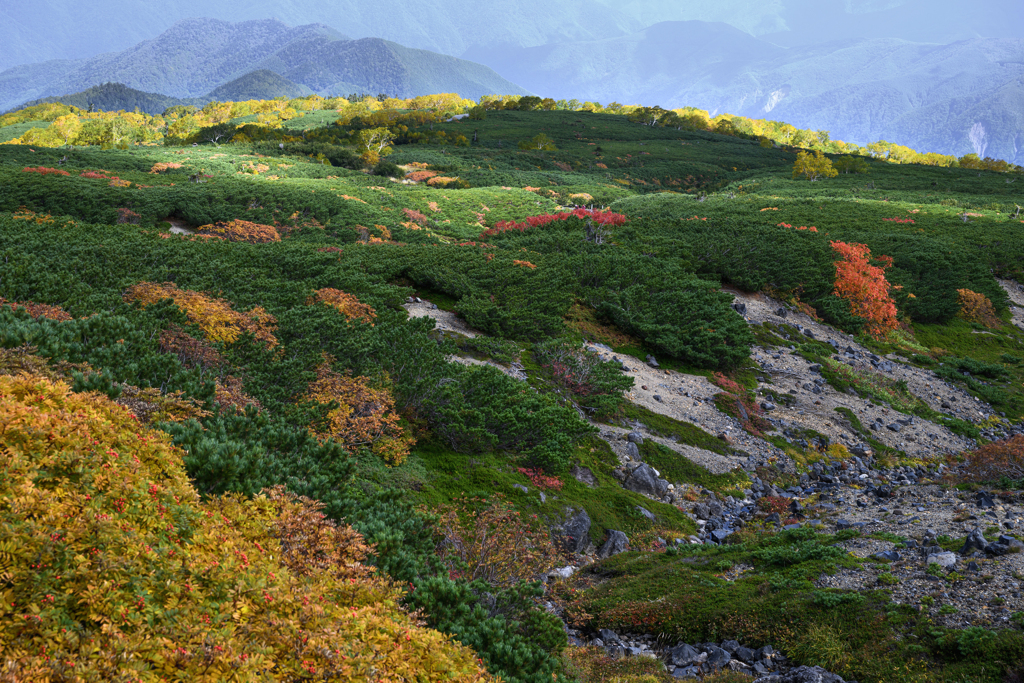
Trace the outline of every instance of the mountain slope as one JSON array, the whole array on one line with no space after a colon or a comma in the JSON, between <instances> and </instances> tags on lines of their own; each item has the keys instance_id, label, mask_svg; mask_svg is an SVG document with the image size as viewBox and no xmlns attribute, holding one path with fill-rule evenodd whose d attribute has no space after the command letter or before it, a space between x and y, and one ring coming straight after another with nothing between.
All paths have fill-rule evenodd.
<instances>
[{"instance_id":1,"label":"mountain slope","mask_svg":"<svg viewBox=\"0 0 1024 683\"><path fill-rule=\"evenodd\" d=\"M271 99L279 97L295 98L309 93L309 89L294 83L269 70L259 69L251 72L219 87L208 93L205 99L225 102L230 101L244 101L256 99Z\"/></svg>"},{"instance_id":2,"label":"mountain slope","mask_svg":"<svg viewBox=\"0 0 1024 683\"><path fill-rule=\"evenodd\" d=\"M123 52L100 55L87 60L50 62L16 67L0 73L0 111L33 99L80 91L103 82L120 82L131 88L181 98L198 97L256 70L266 69L295 84L323 94L347 93L356 90L407 97L442 91L455 91L474 100L484 94L526 94L521 88L503 79L487 67L423 50L413 50L379 39L349 40L328 26L312 25L291 28L276 20L233 23L208 19L183 20L157 38L143 42Z\"/></svg>"},{"instance_id":3,"label":"mountain slope","mask_svg":"<svg viewBox=\"0 0 1024 683\"><path fill-rule=\"evenodd\" d=\"M984 152L1019 163L1024 156L1024 40L967 40L947 45L916 43L896 39L850 40L787 49L720 23L666 22L629 36L598 41L531 48L504 46L472 50L466 57L486 64L525 87L546 96L671 107L696 106L714 112L782 120L802 128L826 129L836 138L863 144L883 138L919 149L960 155L981 151L968 136L976 123L984 125L989 140Z\"/></svg>"},{"instance_id":4,"label":"mountain slope","mask_svg":"<svg viewBox=\"0 0 1024 683\"><path fill-rule=\"evenodd\" d=\"M49 102L59 102L76 107L85 111L132 111L136 109L149 114L160 114L170 107L177 105L187 105L202 106L209 100L202 98L175 98L155 93L149 93L130 88L120 83L105 83L77 93L44 98L26 103L26 107Z\"/></svg>"},{"instance_id":5,"label":"mountain slope","mask_svg":"<svg viewBox=\"0 0 1024 683\"><path fill-rule=\"evenodd\" d=\"M202 15L224 20L276 19L294 25L317 23L342 27L351 37L380 37L409 46L460 56L475 45L511 44L521 48L554 43L595 40L624 35L660 22L695 20L726 23L754 35L771 35L774 42L804 44L830 39L890 37L924 42L945 43L977 37L1016 37L1024 20L1024 6L1017 0L986 0L969 4L958 0L852 0L824 2L817 0L644 0L493 0L484 4L469 0L334 0L329 3L312 0L206 0L199 11ZM94 0L86 4L69 0L0 3L0 25L4 26L5 49L0 50L0 69L28 62L86 57L123 50L197 14L195 0L168 0L150 4L137 0Z\"/></svg>"}]
</instances>

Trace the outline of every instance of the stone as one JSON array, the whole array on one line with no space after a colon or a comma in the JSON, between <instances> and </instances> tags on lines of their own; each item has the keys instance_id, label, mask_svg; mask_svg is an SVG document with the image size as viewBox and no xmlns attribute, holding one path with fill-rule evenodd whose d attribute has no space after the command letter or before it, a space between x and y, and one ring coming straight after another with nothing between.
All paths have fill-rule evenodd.
<instances>
[{"instance_id":1,"label":"stone","mask_svg":"<svg viewBox=\"0 0 1024 683\"><path fill-rule=\"evenodd\" d=\"M710 646L706 651L708 656L702 667L709 672L713 672L721 669L727 665L732 659L730 654L726 651L716 646Z\"/></svg>"},{"instance_id":2,"label":"stone","mask_svg":"<svg viewBox=\"0 0 1024 683\"><path fill-rule=\"evenodd\" d=\"M627 441L633 443L640 445L644 444L644 438L642 434L636 431L634 431L627 434Z\"/></svg>"},{"instance_id":3,"label":"stone","mask_svg":"<svg viewBox=\"0 0 1024 683\"><path fill-rule=\"evenodd\" d=\"M600 629L598 632L599 638L603 641L605 645L612 645L621 643L619 636L613 631L609 629Z\"/></svg>"},{"instance_id":4,"label":"stone","mask_svg":"<svg viewBox=\"0 0 1024 683\"><path fill-rule=\"evenodd\" d=\"M634 507L640 514L650 521L655 521L655 515L644 507L638 505Z\"/></svg>"},{"instance_id":5,"label":"stone","mask_svg":"<svg viewBox=\"0 0 1024 683\"><path fill-rule=\"evenodd\" d=\"M726 640L721 643L720 647L725 650L730 654L734 654L739 647L741 647L740 643L735 640Z\"/></svg>"},{"instance_id":6,"label":"stone","mask_svg":"<svg viewBox=\"0 0 1024 683\"><path fill-rule=\"evenodd\" d=\"M956 566L957 560L957 555L952 552L940 552L942 553L930 554L926 557L925 564L929 565L933 563L937 564L942 567L948 569Z\"/></svg>"},{"instance_id":7,"label":"stone","mask_svg":"<svg viewBox=\"0 0 1024 683\"><path fill-rule=\"evenodd\" d=\"M732 534L732 530L726 529L716 529L710 533L711 540L716 543L720 545L724 543L728 536Z\"/></svg>"},{"instance_id":8,"label":"stone","mask_svg":"<svg viewBox=\"0 0 1024 683\"><path fill-rule=\"evenodd\" d=\"M983 492L978 492L976 500L977 507L985 509L986 508L991 508L995 507L995 502L991 493L982 491Z\"/></svg>"},{"instance_id":9,"label":"stone","mask_svg":"<svg viewBox=\"0 0 1024 683\"><path fill-rule=\"evenodd\" d=\"M648 355L646 359L647 364L651 367L655 369L659 368L659 365L653 355Z\"/></svg>"},{"instance_id":10,"label":"stone","mask_svg":"<svg viewBox=\"0 0 1024 683\"><path fill-rule=\"evenodd\" d=\"M757 660L754 650L741 646L732 653L735 658L748 664L752 664Z\"/></svg>"},{"instance_id":11,"label":"stone","mask_svg":"<svg viewBox=\"0 0 1024 683\"><path fill-rule=\"evenodd\" d=\"M771 675L757 679L755 683L847 683L840 677L818 666L812 667L802 666L783 674Z\"/></svg>"},{"instance_id":12,"label":"stone","mask_svg":"<svg viewBox=\"0 0 1024 683\"><path fill-rule=\"evenodd\" d=\"M513 484L513 488L519 490L524 493L529 493L529 489L524 485L520 484Z\"/></svg>"},{"instance_id":13,"label":"stone","mask_svg":"<svg viewBox=\"0 0 1024 683\"><path fill-rule=\"evenodd\" d=\"M787 310L784 308L779 307L775 312L776 315L780 317L785 318L787 317Z\"/></svg>"},{"instance_id":14,"label":"stone","mask_svg":"<svg viewBox=\"0 0 1024 683\"><path fill-rule=\"evenodd\" d=\"M641 456L637 444L633 442L628 442L625 449L627 456L634 460L640 460Z\"/></svg>"},{"instance_id":15,"label":"stone","mask_svg":"<svg viewBox=\"0 0 1024 683\"><path fill-rule=\"evenodd\" d=\"M554 530L559 544L565 552L578 553L584 552L589 544L589 534L591 527L591 520L585 510L580 510L567 520L561 527Z\"/></svg>"},{"instance_id":16,"label":"stone","mask_svg":"<svg viewBox=\"0 0 1024 683\"><path fill-rule=\"evenodd\" d=\"M590 468L575 465L571 471L571 475L579 482L590 488L596 488L598 485L598 480Z\"/></svg>"},{"instance_id":17,"label":"stone","mask_svg":"<svg viewBox=\"0 0 1024 683\"><path fill-rule=\"evenodd\" d=\"M615 530L609 530L607 539L598 552L599 559L605 559L609 557L623 552L628 549L629 543L629 539L623 532Z\"/></svg>"},{"instance_id":18,"label":"stone","mask_svg":"<svg viewBox=\"0 0 1024 683\"><path fill-rule=\"evenodd\" d=\"M898 551L893 550L889 550L891 551L886 551L875 553L873 557L880 560L891 562L897 562L901 560L901 556Z\"/></svg>"},{"instance_id":19,"label":"stone","mask_svg":"<svg viewBox=\"0 0 1024 683\"><path fill-rule=\"evenodd\" d=\"M689 665L696 661L701 653L689 644L683 643L678 645L669 652L669 659L672 664L678 667L684 667Z\"/></svg>"},{"instance_id":20,"label":"stone","mask_svg":"<svg viewBox=\"0 0 1024 683\"><path fill-rule=\"evenodd\" d=\"M634 469L627 479L623 483L623 487L631 491L661 498L667 490L667 481L663 487L659 487L658 478L653 469L648 464L643 464Z\"/></svg>"},{"instance_id":21,"label":"stone","mask_svg":"<svg viewBox=\"0 0 1024 683\"><path fill-rule=\"evenodd\" d=\"M548 574L549 578L556 579L569 579L575 572L577 567L571 566L565 566L567 567L558 568L551 570Z\"/></svg>"},{"instance_id":22,"label":"stone","mask_svg":"<svg viewBox=\"0 0 1024 683\"><path fill-rule=\"evenodd\" d=\"M964 546L959 551L959 555L968 555L974 550L984 550L988 543L987 539L984 538L982 531L980 527L975 527L966 538Z\"/></svg>"},{"instance_id":23,"label":"stone","mask_svg":"<svg viewBox=\"0 0 1024 683\"><path fill-rule=\"evenodd\" d=\"M741 315L746 315L747 309L746 305L741 302L733 302L732 307L735 311Z\"/></svg>"},{"instance_id":24,"label":"stone","mask_svg":"<svg viewBox=\"0 0 1024 683\"><path fill-rule=\"evenodd\" d=\"M766 411L774 411L776 408L775 404L768 401L763 401L761 404L762 409Z\"/></svg>"}]
</instances>

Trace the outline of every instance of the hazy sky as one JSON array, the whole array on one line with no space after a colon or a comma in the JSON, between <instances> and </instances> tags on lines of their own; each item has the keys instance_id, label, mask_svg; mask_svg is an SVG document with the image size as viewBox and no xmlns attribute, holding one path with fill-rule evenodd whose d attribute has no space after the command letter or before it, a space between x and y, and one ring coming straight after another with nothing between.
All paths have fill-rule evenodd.
<instances>
[{"instance_id":1,"label":"hazy sky","mask_svg":"<svg viewBox=\"0 0 1024 683\"><path fill-rule=\"evenodd\" d=\"M5 44L0 50L0 68L57 58L79 58L125 48L155 36L180 19L205 16L233 21L276 18L290 25L325 23L352 37L372 36L459 56L474 45L502 42L528 46L571 40L603 38L633 32L664 20L722 21L784 45L860 37L893 37L916 41L943 43L978 37L1024 37L1024 0L488 0L485 4L475 0L160 0L0 0L0 25L4 26Z\"/></svg>"}]
</instances>

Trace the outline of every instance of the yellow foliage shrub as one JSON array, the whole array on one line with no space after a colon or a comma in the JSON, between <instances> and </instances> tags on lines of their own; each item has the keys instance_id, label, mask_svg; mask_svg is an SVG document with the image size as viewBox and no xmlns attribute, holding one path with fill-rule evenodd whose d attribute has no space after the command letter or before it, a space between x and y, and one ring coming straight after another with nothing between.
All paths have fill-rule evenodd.
<instances>
[{"instance_id":1,"label":"yellow foliage shrub","mask_svg":"<svg viewBox=\"0 0 1024 683\"><path fill-rule=\"evenodd\" d=\"M174 283L161 283L142 282L129 288L123 297L126 302L138 301L143 306L151 305L169 297L183 311L190 321L202 329L208 340L228 343L233 342L244 332L248 332L271 348L278 343L272 332L276 327L276 319L261 307L257 307L245 313L234 311L229 302L209 296L200 292L179 289Z\"/></svg>"},{"instance_id":2,"label":"yellow foliage shrub","mask_svg":"<svg viewBox=\"0 0 1024 683\"><path fill-rule=\"evenodd\" d=\"M416 440L405 436L399 424L399 417L394 411L394 398L387 389L376 389L370 386L370 378L339 373L331 368L332 358L326 356L324 361L317 369L317 378L309 386L306 398L323 404L338 403L339 407L329 412L327 428L316 432L318 436L333 439L351 449L367 446L388 465L397 465L403 463Z\"/></svg>"},{"instance_id":3,"label":"yellow foliage shrub","mask_svg":"<svg viewBox=\"0 0 1024 683\"><path fill-rule=\"evenodd\" d=\"M988 328L999 328L1001 323L990 300L985 295L966 289L957 289L959 309L958 317L968 321L983 325Z\"/></svg>"},{"instance_id":4,"label":"yellow foliage shrub","mask_svg":"<svg viewBox=\"0 0 1024 683\"><path fill-rule=\"evenodd\" d=\"M316 303L321 303L331 306L340 312L349 320L359 320L371 324L376 317L376 312L371 306L362 303L353 295L334 288L324 288L314 292L314 295L306 300L306 305L312 305Z\"/></svg>"},{"instance_id":5,"label":"yellow foliage shrub","mask_svg":"<svg viewBox=\"0 0 1024 683\"><path fill-rule=\"evenodd\" d=\"M4 562L0 572L0 682L40 681L273 681L330 680L345 683L477 682L490 680L470 650L423 626L396 606L402 591L361 564L367 548L357 532L325 521L316 504L274 490L250 500L233 495L201 503L167 434L143 430L125 410L96 394L72 393L67 385L35 377L0 377L0 428L5 436L0 452L0 551Z\"/></svg>"},{"instance_id":6,"label":"yellow foliage shrub","mask_svg":"<svg viewBox=\"0 0 1024 683\"><path fill-rule=\"evenodd\" d=\"M196 229L196 234L220 237L235 242L261 243L278 242L282 239L277 229L273 226L261 224L240 220L233 220L228 222L219 222L215 224L202 226Z\"/></svg>"}]
</instances>

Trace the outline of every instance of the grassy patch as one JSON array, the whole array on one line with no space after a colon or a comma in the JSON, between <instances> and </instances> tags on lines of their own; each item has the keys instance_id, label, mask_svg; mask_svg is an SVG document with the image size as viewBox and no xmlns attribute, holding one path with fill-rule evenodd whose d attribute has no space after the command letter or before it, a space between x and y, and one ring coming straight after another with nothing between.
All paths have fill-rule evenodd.
<instances>
[{"instance_id":1,"label":"grassy patch","mask_svg":"<svg viewBox=\"0 0 1024 683\"><path fill-rule=\"evenodd\" d=\"M639 448L643 461L658 470L663 478L674 484L685 483L700 486L719 493L737 493L751 482L744 472L733 472L722 474L714 474L683 455L650 440L646 440Z\"/></svg>"},{"instance_id":2,"label":"grassy patch","mask_svg":"<svg viewBox=\"0 0 1024 683\"><path fill-rule=\"evenodd\" d=\"M690 423L679 421L635 404L627 403L620 408L618 417L632 424L639 422L655 435L667 438L675 437L678 443L693 446L724 455L736 455L738 452L713 435Z\"/></svg>"}]
</instances>

